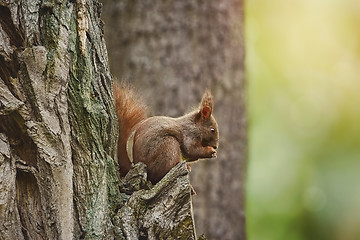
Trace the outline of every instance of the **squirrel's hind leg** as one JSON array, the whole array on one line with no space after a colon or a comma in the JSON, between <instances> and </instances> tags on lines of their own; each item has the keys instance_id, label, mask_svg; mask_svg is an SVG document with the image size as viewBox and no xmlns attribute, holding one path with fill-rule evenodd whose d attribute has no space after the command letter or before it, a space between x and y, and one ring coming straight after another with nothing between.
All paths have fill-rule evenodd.
<instances>
[{"instance_id":1,"label":"squirrel's hind leg","mask_svg":"<svg viewBox=\"0 0 360 240\"><path fill-rule=\"evenodd\" d=\"M157 143L156 147L153 148L151 152L152 154L146 159L148 168L148 179L154 184L161 180L171 169L181 161L181 152L179 143L173 136L168 136L164 138L163 137L162 141Z\"/></svg>"}]
</instances>

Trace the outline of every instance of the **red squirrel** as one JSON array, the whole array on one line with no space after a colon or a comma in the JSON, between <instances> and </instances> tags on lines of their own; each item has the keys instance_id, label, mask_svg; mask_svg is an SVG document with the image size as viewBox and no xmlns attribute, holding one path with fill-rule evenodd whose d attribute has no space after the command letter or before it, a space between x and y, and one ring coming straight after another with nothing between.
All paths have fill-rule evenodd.
<instances>
[{"instance_id":1,"label":"red squirrel","mask_svg":"<svg viewBox=\"0 0 360 240\"><path fill-rule=\"evenodd\" d=\"M212 158L216 156L219 140L219 134L217 122L213 116L213 98L210 91L206 90L202 98L199 108L189 113L177 118L162 116L147 117L147 106L136 96L133 90L128 87L119 85L115 83L113 89L115 103L119 125L118 158L120 169L120 175L124 177L131 167L132 163L144 162L147 166L148 178L155 185L173 167L178 163L183 160L190 162L196 161L200 158Z\"/></svg>"}]
</instances>

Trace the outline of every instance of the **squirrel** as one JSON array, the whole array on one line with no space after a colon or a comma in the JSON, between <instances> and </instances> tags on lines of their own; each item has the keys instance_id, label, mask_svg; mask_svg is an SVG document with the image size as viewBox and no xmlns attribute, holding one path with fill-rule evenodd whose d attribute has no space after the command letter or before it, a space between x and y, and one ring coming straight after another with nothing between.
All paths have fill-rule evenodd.
<instances>
[{"instance_id":1,"label":"squirrel","mask_svg":"<svg viewBox=\"0 0 360 240\"><path fill-rule=\"evenodd\" d=\"M219 136L218 125L213 115L213 98L209 90L204 92L199 108L178 118L174 118L165 116L159 116L147 117L147 107L129 86L125 86L114 83L113 89L116 111L119 125L118 158L120 169L120 174L123 178L130 169L132 164L142 162L147 165L148 179L154 184L161 180L171 168L184 159L188 163L193 162L201 158L212 158L216 157L219 140ZM191 170L190 166L187 164L188 170Z\"/></svg>"}]
</instances>

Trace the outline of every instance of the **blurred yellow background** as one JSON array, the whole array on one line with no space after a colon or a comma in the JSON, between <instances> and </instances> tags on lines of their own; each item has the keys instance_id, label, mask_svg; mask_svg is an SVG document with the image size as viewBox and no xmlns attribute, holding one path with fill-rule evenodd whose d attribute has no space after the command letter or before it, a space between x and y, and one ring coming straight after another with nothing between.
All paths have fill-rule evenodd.
<instances>
[{"instance_id":1,"label":"blurred yellow background","mask_svg":"<svg viewBox=\"0 0 360 240\"><path fill-rule=\"evenodd\" d=\"M249 141L249 160L247 172L247 232L249 240L311 239L342 240L351 240L360 239L360 6L360 0L247 0L245 4L246 76L248 83Z\"/></svg>"}]
</instances>

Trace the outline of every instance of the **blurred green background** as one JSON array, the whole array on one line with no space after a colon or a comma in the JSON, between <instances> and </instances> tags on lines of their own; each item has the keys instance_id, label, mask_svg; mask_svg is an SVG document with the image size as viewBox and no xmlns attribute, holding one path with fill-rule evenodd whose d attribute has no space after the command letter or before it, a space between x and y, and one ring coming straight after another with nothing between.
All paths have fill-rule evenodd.
<instances>
[{"instance_id":1,"label":"blurred green background","mask_svg":"<svg viewBox=\"0 0 360 240\"><path fill-rule=\"evenodd\" d=\"M247 0L245 4L246 77L248 82L249 142L249 160L247 172L247 232L249 240L311 239L342 240L360 240L360 4L360 0Z\"/></svg>"}]
</instances>

